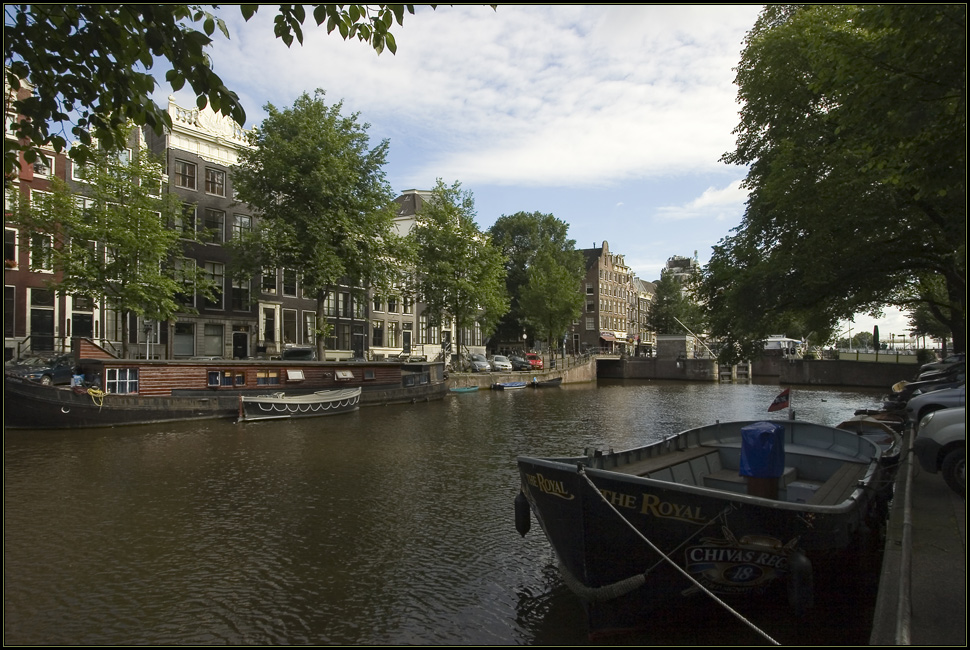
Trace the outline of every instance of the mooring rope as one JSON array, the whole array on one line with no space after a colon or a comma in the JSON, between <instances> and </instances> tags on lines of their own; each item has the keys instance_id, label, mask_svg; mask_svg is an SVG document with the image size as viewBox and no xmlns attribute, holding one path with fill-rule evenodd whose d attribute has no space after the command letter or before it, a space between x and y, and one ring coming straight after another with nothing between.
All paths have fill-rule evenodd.
<instances>
[{"instance_id":1,"label":"mooring rope","mask_svg":"<svg viewBox=\"0 0 970 650\"><path fill-rule=\"evenodd\" d=\"M724 608L745 625L774 645L780 644L709 590L688 573L666 554L662 551L645 536L628 520L627 520L601 492L587 475L583 466L579 464L578 472L608 507L641 539L666 562L703 592ZM655 567L651 567L647 572L619 582L614 585L626 585L630 582L639 579L646 580L646 573L650 571ZM721 512L713 521L722 516Z\"/></svg>"},{"instance_id":2,"label":"mooring rope","mask_svg":"<svg viewBox=\"0 0 970 650\"><path fill-rule=\"evenodd\" d=\"M103 404L105 393L99 389L94 387L90 387L92 388L88 388L87 393L91 396L93 403L97 405L99 409L103 407Z\"/></svg>"}]
</instances>

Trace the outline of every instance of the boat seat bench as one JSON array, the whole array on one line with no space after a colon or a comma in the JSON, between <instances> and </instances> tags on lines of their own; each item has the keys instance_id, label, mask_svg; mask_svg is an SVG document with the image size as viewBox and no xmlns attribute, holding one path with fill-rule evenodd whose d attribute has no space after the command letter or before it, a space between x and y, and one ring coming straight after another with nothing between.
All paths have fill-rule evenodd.
<instances>
[{"instance_id":1,"label":"boat seat bench","mask_svg":"<svg viewBox=\"0 0 970 650\"><path fill-rule=\"evenodd\" d=\"M867 470L867 465L859 463L847 463L842 465L834 474L825 481L807 502L813 505L837 505L846 499L856 487L859 481L863 479Z\"/></svg>"}]
</instances>

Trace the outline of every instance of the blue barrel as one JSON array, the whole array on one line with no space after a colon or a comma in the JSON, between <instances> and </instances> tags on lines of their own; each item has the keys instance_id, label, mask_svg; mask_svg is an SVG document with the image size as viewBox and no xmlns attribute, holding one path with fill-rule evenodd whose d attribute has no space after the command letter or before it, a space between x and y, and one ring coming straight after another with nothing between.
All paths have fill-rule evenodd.
<instances>
[{"instance_id":1,"label":"blue barrel","mask_svg":"<svg viewBox=\"0 0 970 650\"><path fill-rule=\"evenodd\" d=\"M739 474L743 476L761 478L778 478L783 475L785 454L784 443L785 427L781 424L769 422L758 422L742 428L742 442L740 459Z\"/></svg>"}]
</instances>

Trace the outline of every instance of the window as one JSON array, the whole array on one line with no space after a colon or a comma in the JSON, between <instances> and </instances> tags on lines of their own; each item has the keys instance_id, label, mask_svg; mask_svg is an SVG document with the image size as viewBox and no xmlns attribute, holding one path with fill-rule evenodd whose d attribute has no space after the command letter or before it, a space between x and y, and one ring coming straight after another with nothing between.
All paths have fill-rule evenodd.
<instances>
[{"instance_id":1,"label":"window","mask_svg":"<svg viewBox=\"0 0 970 650\"><path fill-rule=\"evenodd\" d=\"M391 321L387 323L387 347L400 347L400 323L395 321Z\"/></svg>"},{"instance_id":2,"label":"window","mask_svg":"<svg viewBox=\"0 0 970 650\"><path fill-rule=\"evenodd\" d=\"M587 317L586 320L586 330L588 331L592 331L596 329L595 326L595 317Z\"/></svg>"},{"instance_id":3,"label":"window","mask_svg":"<svg viewBox=\"0 0 970 650\"><path fill-rule=\"evenodd\" d=\"M181 290L177 291L174 298L181 304L188 307L194 307L195 303L195 293L194 289L196 265L192 259L186 258L180 258L175 260L175 280L181 284Z\"/></svg>"},{"instance_id":4,"label":"window","mask_svg":"<svg viewBox=\"0 0 970 650\"><path fill-rule=\"evenodd\" d=\"M189 357L194 356L195 345L194 344L194 323L176 322L174 334L173 352L175 357Z\"/></svg>"},{"instance_id":5,"label":"window","mask_svg":"<svg viewBox=\"0 0 970 650\"><path fill-rule=\"evenodd\" d=\"M205 208L204 226L210 241L221 244L224 240L224 235L225 213L221 211L209 208Z\"/></svg>"},{"instance_id":6,"label":"window","mask_svg":"<svg viewBox=\"0 0 970 650\"><path fill-rule=\"evenodd\" d=\"M278 370L260 370L256 372L257 381L257 385L261 386L270 385L278 385L280 382Z\"/></svg>"},{"instance_id":7,"label":"window","mask_svg":"<svg viewBox=\"0 0 970 650\"><path fill-rule=\"evenodd\" d=\"M235 214L233 220L233 238L239 238L252 230L252 217L247 215L243 215Z\"/></svg>"},{"instance_id":8,"label":"window","mask_svg":"<svg viewBox=\"0 0 970 650\"><path fill-rule=\"evenodd\" d=\"M277 294L277 275L276 270L270 269L264 269L262 273L262 278L261 289L263 293L270 294Z\"/></svg>"},{"instance_id":9,"label":"window","mask_svg":"<svg viewBox=\"0 0 970 650\"><path fill-rule=\"evenodd\" d=\"M303 336L303 342L307 344L315 344L316 314L311 311L303 311L304 318L303 323L304 327Z\"/></svg>"},{"instance_id":10,"label":"window","mask_svg":"<svg viewBox=\"0 0 970 650\"><path fill-rule=\"evenodd\" d=\"M233 280L231 287L231 309L237 311L248 311L250 306L250 280L237 281Z\"/></svg>"},{"instance_id":11,"label":"window","mask_svg":"<svg viewBox=\"0 0 970 650\"><path fill-rule=\"evenodd\" d=\"M94 338L94 322L93 318L94 302L90 297L84 296L74 296L72 302L71 331L68 336Z\"/></svg>"},{"instance_id":12,"label":"window","mask_svg":"<svg viewBox=\"0 0 970 650\"><path fill-rule=\"evenodd\" d=\"M53 268L53 241L51 235L37 234L31 235L30 242L30 269L37 271L51 271Z\"/></svg>"},{"instance_id":13,"label":"window","mask_svg":"<svg viewBox=\"0 0 970 650\"><path fill-rule=\"evenodd\" d=\"M283 338L284 343L298 343L297 332L297 310L283 309L282 316Z\"/></svg>"},{"instance_id":14,"label":"window","mask_svg":"<svg viewBox=\"0 0 970 650\"><path fill-rule=\"evenodd\" d=\"M384 325L383 321L376 320L372 322L372 346L377 347L383 347L384 343Z\"/></svg>"},{"instance_id":15,"label":"window","mask_svg":"<svg viewBox=\"0 0 970 650\"><path fill-rule=\"evenodd\" d=\"M297 294L297 271L289 269L283 269L283 287L282 291L283 295L295 297Z\"/></svg>"},{"instance_id":16,"label":"window","mask_svg":"<svg viewBox=\"0 0 970 650\"><path fill-rule=\"evenodd\" d=\"M196 231L196 206L193 204L184 204L183 206L182 215L175 225L176 229L181 230L183 233L192 234Z\"/></svg>"},{"instance_id":17,"label":"window","mask_svg":"<svg viewBox=\"0 0 970 650\"><path fill-rule=\"evenodd\" d=\"M15 332L14 327L15 323L14 319L15 309L16 288L12 286L5 286L4 297L4 331L6 337L13 337Z\"/></svg>"},{"instance_id":18,"label":"window","mask_svg":"<svg viewBox=\"0 0 970 650\"><path fill-rule=\"evenodd\" d=\"M184 161L176 160L174 164L174 182L176 187L193 190L196 190L196 165Z\"/></svg>"},{"instance_id":19,"label":"window","mask_svg":"<svg viewBox=\"0 0 970 650\"><path fill-rule=\"evenodd\" d=\"M205 306L211 309L223 309L224 277L224 264L213 262L205 262L205 271L207 279L214 285L212 298L205 301Z\"/></svg>"},{"instance_id":20,"label":"window","mask_svg":"<svg viewBox=\"0 0 970 650\"><path fill-rule=\"evenodd\" d=\"M276 342L276 311L271 307L265 307L263 310L263 337L265 341L272 342Z\"/></svg>"},{"instance_id":21,"label":"window","mask_svg":"<svg viewBox=\"0 0 970 650\"><path fill-rule=\"evenodd\" d=\"M38 176L44 176L53 175L53 163L54 159L52 154L45 159L45 156L39 156L32 165L34 174Z\"/></svg>"},{"instance_id":22,"label":"window","mask_svg":"<svg viewBox=\"0 0 970 650\"><path fill-rule=\"evenodd\" d=\"M383 311L382 306L382 297L377 295L373 296L373 304L372 311L377 312Z\"/></svg>"},{"instance_id":23,"label":"window","mask_svg":"<svg viewBox=\"0 0 970 650\"><path fill-rule=\"evenodd\" d=\"M224 326L221 324L204 324L204 331L203 352L204 356L212 356L219 357L223 356L224 350Z\"/></svg>"},{"instance_id":24,"label":"window","mask_svg":"<svg viewBox=\"0 0 970 650\"><path fill-rule=\"evenodd\" d=\"M207 385L210 387L231 387L234 385L244 385L244 380L245 376L243 372L238 372L234 375L233 371L223 370L209 370L207 374Z\"/></svg>"},{"instance_id":25,"label":"window","mask_svg":"<svg viewBox=\"0 0 970 650\"><path fill-rule=\"evenodd\" d=\"M138 368L106 368L105 388L107 393L118 394L133 394L138 393Z\"/></svg>"},{"instance_id":26,"label":"window","mask_svg":"<svg viewBox=\"0 0 970 650\"><path fill-rule=\"evenodd\" d=\"M325 315L333 317L337 316L337 298L335 294L331 292L326 295L323 306Z\"/></svg>"},{"instance_id":27,"label":"window","mask_svg":"<svg viewBox=\"0 0 970 650\"><path fill-rule=\"evenodd\" d=\"M387 311L390 313L397 313L398 309L398 300L396 296L390 296L387 301Z\"/></svg>"},{"instance_id":28,"label":"window","mask_svg":"<svg viewBox=\"0 0 970 650\"><path fill-rule=\"evenodd\" d=\"M4 245L4 249L5 269L17 269L19 264L18 247L18 233L15 229L5 228Z\"/></svg>"},{"instance_id":29,"label":"window","mask_svg":"<svg viewBox=\"0 0 970 650\"><path fill-rule=\"evenodd\" d=\"M413 314L413 309L414 303L413 298L406 297L402 300L403 308L403 314Z\"/></svg>"},{"instance_id":30,"label":"window","mask_svg":"<svg viewBox=\"0 0 970 650\"><path fill-rule=\"evenodd\" d=\"M208 168L205 169L205 189L206 193L224 197L226 194L226 174L224 171Z\"/></svg>"}]
</instances>

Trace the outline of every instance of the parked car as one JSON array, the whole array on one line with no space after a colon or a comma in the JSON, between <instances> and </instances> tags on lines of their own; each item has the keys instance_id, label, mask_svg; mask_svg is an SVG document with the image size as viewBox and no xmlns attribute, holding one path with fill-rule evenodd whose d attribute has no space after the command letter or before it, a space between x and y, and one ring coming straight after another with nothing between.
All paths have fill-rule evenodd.
<instances>
[{"instance_id":1,"label":"parked car","mask_svg":"<svg viewBox=\"0 0 970 650\"><path fill-rule=\"evenodd\" d=\"M926 415L934 411L961 406L965 406L965 384L955 388L941 389L914 396L907 403L905 408L907 420L914 423L920 423Z\"/></svg>"},{"instance_id":2,"label":"parked car","mask_svg":"<svg viewBox=\"0 0 970 650\"><path fill-rule=\"evenodd\" d=\"M528 360L523 357L517 356L512 356L508 358L512 366L513 371L532 371L532 364Z\"/></svg>"},{"instance_id":3,"label":"parked car","mask_svg":"<svg viewBox=\"0 0 970 650\"><path fill-rule=\"evenodd\" d=\"M52 357L44 357L38 356L24 358L18 361L5 363L5 372L47 385L62 385L71 383L75 367L73 354L68 353Z\"/></svg>"},{"instance_id":4,"label":"parked car","mask_svg":"<svg viewBox=\"0 0 970 650\"><path fill-rule=\"evenodd\" d=\"M316 349L308 346L291 346L286 348L282 351L281 360L304 361L317 360Z\"/></svg>"},{"instance_id":5,"label":"parked car","mask_svg":"<svg viewBox=\"0 0 970 650\"><path fill-rule=\"evenodd\" d=\"M893 386L893 391L887 401L886 408L890 409L897 408L903 408L910 399L915 396L937 390L958 387L965 383L965 369L962 365L954 366L952 370L945 373L941 373L933 379L922 380L914 382L900 382Z\"/></svg>"},{"instance_id":6,"label":"parked car","mask_svg":"<svg viewBox=\"0 0 970 650\"><path fill-rule=\"evenodd\" d=\"M478 354L471 354L469 357L469 363L471 372L491 372L491 365L484 355Z\"/></svg>"},{"instance_id":7,"label":"parked car","mask_svg":"<svg viewBox=\"0 0 970 650\"><path fill-rule=\"evenodd\" d=\"M939 368L933 368L925 371L921 371L917 378L918 381L932 380L955 375L956 374L965 375L965 361L961 361Z\"/></svg>"},{"instance_id":8,"label":"parked car","mask_svg":"<svg viewBox=\"0 0 970 650\"><path fill-rule=\"evenodd\" d=\"M965 353L957 353L948 356L941 360L925 364L919 368L919 375L932 370L941 370L960 362L965 362Z\"/></svg>"},{"instance_id":9,"label":"parked car","mask_svg":"<svg viewBox=\"0 0 970 650\"><path fill-rule=\"evenodd\" d=\"M543 361L540 355L533 353L526 354L526 358L532 366L532 370L543 370Z\"/></svg>"},{"instance_id":10,"label":"parked car","mask_svg":"<svg viewBox=\"0 0 970 650\"><path fill-rule=\"evenodd\" d=\"M922 468L931 473L941 473L947 485L962 497L965 497L965 458L966 436L965 406L932 411L920 420L914 447L914 452Z\"/></svg>"},{"instance_id":11,"label":"parked car","mask_svg":"<svg viewBox=\"0 0 970 650\"><path fill-rule=\"evenodd\" d=\"M503 355L494 355L490 360L492 371L500 371L511 372L513 368L509 358Z\"/></svg>"}]
</instances>

